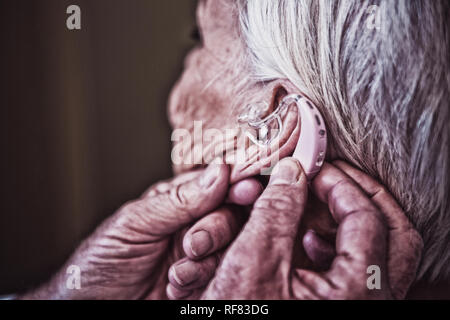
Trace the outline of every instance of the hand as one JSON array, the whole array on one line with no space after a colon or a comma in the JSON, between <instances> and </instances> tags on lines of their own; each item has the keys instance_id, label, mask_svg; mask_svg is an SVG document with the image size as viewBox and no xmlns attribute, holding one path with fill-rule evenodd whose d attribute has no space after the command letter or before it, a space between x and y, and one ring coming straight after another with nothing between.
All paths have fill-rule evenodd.
<instances>
[{"instance_id":1,"label":"hand","mask_svg":"<svg viewBox=\"0 0 450 320\"><path fill-rule=\"evenodd\" d=\"M273 175L269 185L255 205L249 221L240 235L232 245L226 254L212 281L202 296L206 299L329 299L403 298L414 278L421 253L422 241L392 197L377 183L370 177L342 162L334 162L335 166L325 164L321 172L312 183L312 190L320 200L327 203L334 218L339 225L335 250L312 234L305 235L304 242L308 256L317 261L331 258L322 255L336 255L329 271L320 274L315 272L293 268L291 263L293 243L297 232L297 227L301 221L307 196L306 180L296 160L289 159L281 161L279 175ZM368 290L367 285L367 269L368 265L379 265L381 272L381 290ZM202 267L203 274L214 275L215 267L211 264ZM174 278L169 276L172 286L183 289ZM210 279L202 278L202 286ZM191 277L190 273L185 273L184 277ZM299 177L294 182L288 179Z\"/></svg>"},{"instance_id":2,"label":"hand","mask_svg":"<svg viewBox=\"0 0 450 320\"><path fill-rule=\"evenodd\" d=\"M217 232L214 225L208 226L209 217L205 221L201 218L223 204L229 188L229 169L227 165L212 165L205 169L181 175L172 180L156 184L138 200L127 203L101 225L88 239L84 241L62 269L47 283L37 289L25 294L21 298L30 299L100 299L166 298L165 293L167 282L167 271L171 263L182 257L181 240L183 235L180 229L196 221L213 233ZM248 179L233 185L228 195L229 202L245 202L257 197L263 187L254 180ZM66 270L69 265L77 265L81 270L81 290L68 289L66 285L67 277ZM206 249L204 240L200 234L198 251ZM212 217L220 215L225 209L216 213ZM229 232L234 233L234 229Z\"/></svg>"}]
</instances>

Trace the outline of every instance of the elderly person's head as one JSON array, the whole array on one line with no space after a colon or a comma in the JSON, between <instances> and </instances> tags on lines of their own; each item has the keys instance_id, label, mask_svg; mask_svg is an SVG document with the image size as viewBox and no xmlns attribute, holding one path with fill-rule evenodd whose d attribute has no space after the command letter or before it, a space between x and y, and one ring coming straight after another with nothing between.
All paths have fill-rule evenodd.
<instances>
[{"instance_id":1,"label":"elderly person's head","mask_svg":"<svg viewBox=\"0 0 450 320\"><path fill-rule=\"evenodd\" d=\"M198 23L202 39L202 44L190 54L186 61L186 70L171 96L170 115L173 128L185 128L192 131L194 120L206 120L204 128L237 128L237 114L250 102L264 101L270 108L266 111L274 110L282 97L291 93L301 93L309 97L321 111L328 129L330 150L328 158L345 159L379 180L395 197L423 237L425 247L418 277L434 280L440 277L450 277L449 138L450 64L450 30L446 19L450 14L450 4L446 1L381 0L377 1L253 0L230 1L226 0L206 0L199 2ZM281 155L289 155L295 147L294 133L298 125L289 116L279 138ZM236 181L254 174L263 166L263 162L249 159L246 163L233 166L231 179ZM194 167L197 161L188 161L175 167L179 172ZM210 149L203 148L204 158Z\"/></svg>"}]
</instances>

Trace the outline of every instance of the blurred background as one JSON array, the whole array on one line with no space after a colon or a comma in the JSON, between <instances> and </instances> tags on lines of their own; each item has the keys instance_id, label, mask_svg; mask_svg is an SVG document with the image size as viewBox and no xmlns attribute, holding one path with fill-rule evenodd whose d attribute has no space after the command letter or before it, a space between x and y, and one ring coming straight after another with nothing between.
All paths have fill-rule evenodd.
<instances>
[{"instance_id":1,"label":"blurred background","mask_svg":"<svg viewBox=\"0 0 450 320\"><path fill-rule=\"evenodd\" d=\"M1 48L0 52L1 160L0 257L0 294L20 292L45 280L58 268L85 237L106 217L127 201L137 197L154 182L170 176L170 130L166 113L166 102L170 89L182 70L183 56L196 44L191 35L195 27L195 0L5 0L0 0L0 22ZM81 30L70 31L66 28L67 6L77 4L81 9Z\"/></svg>"}]
</instances>

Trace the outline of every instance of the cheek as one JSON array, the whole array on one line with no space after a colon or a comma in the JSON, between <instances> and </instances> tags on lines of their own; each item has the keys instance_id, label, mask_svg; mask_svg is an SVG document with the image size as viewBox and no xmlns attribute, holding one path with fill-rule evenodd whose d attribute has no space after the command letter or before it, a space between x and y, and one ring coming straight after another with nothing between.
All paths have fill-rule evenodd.
<instances>
[{"instance_id":1,"label":"cheek","mask_svg":"<svg viewBox=\"0 0 450 320\"><path fill-rule=\"evenodd\" d=\"M227 77L228 72L223 70L223 64L220 63L203 49L195 49L186 59L186 67L181 77L172 91L169 100L169 115L171 123L174 128L183 128L188 129L193 128L193 121L202 121L202 125L206 128L216 128L221 129L224 125L229 123L231 111L229 107L232 103L231 96L233 82Z\"/></svg>"},{"instance_id":2,"label":"cheek","mask_svg":"<svg viewBox=\"0 0 450 320\"><path fill-rule=\"evenodd\" d=\"M238 104L236 100L238 88L239 78L246 75L242 72L236 72L240 69L234 64L214 58L206 49L197 49L187 56L185 70L171 93L169 101L169 117L173 129L185 129L189 134L189 138L174 142L173 148L177 150L177 159L174 170L177 174L205 164L231 147L234 142L226 138L230 132L236 131L239 127L232 107ZM227 64L234 65L233 69L225 68ZM179 158L183 159L180 164Z\"/></svg>"}]
</instances>

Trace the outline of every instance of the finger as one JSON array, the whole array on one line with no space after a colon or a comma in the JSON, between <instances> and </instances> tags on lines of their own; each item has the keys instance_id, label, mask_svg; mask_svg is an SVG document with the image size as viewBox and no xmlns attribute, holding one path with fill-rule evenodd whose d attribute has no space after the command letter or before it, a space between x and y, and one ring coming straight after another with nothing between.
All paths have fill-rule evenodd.
<instances>
[{"instance_id":1,"label":"finger","mask_svg":"<svg viewBox=\"0 0 450 320\"><path fill-rule=\"evenodd\" d=\"M269 279L282 285L286 284L289 274L294 242L307 197L307 182L306 177L298 161L292 158L285 158L279 162L275 168L267 187L255 203L250 217L243 230L228 250L224 258L205 294L205 298L210 299L245 298L249 296L253 290ZM266 292L268 299L274 292Z\"/></svg>"},{"instance_id":2,"label":"finger","mask_svg":"<svg viewBox=\"0 0 450 320\"><path fill-rule=\"evenodd\" d=\"M334 161L333 164L354 180L366 193L371 200L377 205L386 216L389 227L394 229L407 230L412 229L413 227L401 208L385 187L380 184L373 178L361 171L351 166L343 161Z\"/></svg>"},{"instance_id":3,"label":"finger","mask_svg":"<svg viewBox=\"0 0 450 320\"><path fill-rule=\"evenodd\" d=\"M258 198L253 207L249 222L250 227L254 226L263 232L260 234L265 237L287 238L295 237L300 219L303 213L307 198L307 182L306 177L298 161L293 158L285 158L276 165L270 178L269 183L262 195Z\"/></svg>"},{"instance_id":4,"label":"finger","mask_svg":"<svg viewBox=\"0 0 450 320\"><path fill-rule=\"evenodd\" d=\"M166 285L166 293L167 297L171 300L198 300L201 298L202 294L205 290L205 287L197 289L191 290L180 290L175 287L170 283Z\"/></svg>"},{"instance_id":5,"label":"finger","mask_svg":"<svg viewBox=\"0 0 450 320\"><path fill-rule=\"evenodd\" d=\"M169 282L166 287L166 293L167 297L171 300L182 300L186 299L191 295L193 294L193 291L187 290L182 290L178 289L171 284Z\"/></svg>"},{"instance_id":6,"label":"finger","mask_svg":"<svg viewBox=\"0 0 450 320\"><path fill-rule=\"evenodd\" d=\"M150 196L154 196L158 194L170 191L175 185L179 185L187 182L199 177L203 170L194 170L196 171L187 172L174 177L174 178L162 181L152 186L147 190L143 193L142 198Z\"/></svg>"},{"instance_id":7,"label":"finger","mask_svg":"<svg viewBox=\"0 0 450 320\"><path fill-rule=\"evenodd\" d=\"M252 178L248 178L238 182L231 186L228 195L227 202L235 204L244 206L253 204L263 191L263 184L256 179Z\"/></svg>"},{"instance_id":8,"label":"finger","mask_svg":"<svg viewBox=\"0 0 450 320\"><path fill-rule=\"evenodd\" d=\"M126 224L128 220L137 218L143 222L142 229L142 233L149 234L149 237L160 237L169 235L187 224L192 222L215 209L224 199L228 189L229 173L229 166L222 164L210 164L207 169L203 169L199 175L192 180L181 183L177 185L172 184L172 188L168 188L166 192L156 194L144 197L138 200L127 204L119 210L121 214L122 221ZM152 226L149 230L147 226Z\"/></svg>"},{"instance_id":9,"label":"finger","mask_svg":"<svg viewBox=\"0 0 450 320\"><path fill-rule=\"evenodd\" d=\"M169 270L168 277L170 284L178 290L189 291L200 288L208 284L212 277L213 277L218 265L219 259L217 254L198 261L194 261L187 258L182 259L173 264Z\"/></svg>"},{"instance_id":10,"label":"finger","mask_svg":"<svg viewBox=\"0 0 450 320\"><path fill-rule=\"evenodd\" d=\"M298 161L293 158L285 158L278 163L273 172L270 178L269 183L263 193L254 204L249 220L244 229L241 239L254 246L251 250L260 250L264 255L268 253L267 248L272 248L275 255L287 257L291 257L294 240L297 234L299 222L303 213L307 198L307 182L306 177Z\"/></svg>"},{"instance_id":11,"label":"finger","mask_svg":"<svg viewBox=\"0 0 450 320\"><path fill-rule=\"evenodd\" d=\"M414 280L420 260L423 247L423 241L420 235L415 229L404 213L402 209L386 189L374 179L357 169L342 161L336 161L332 163L349 176L365 191L368 196L380 209L385 216L389 227L389 256L388 260L389 278L395 297L399 299L404 298L410 285Z\"/></svg>"},{"instance_id":12,"label":"finger","mask_svg":"<svg viewBox=\"0 0 450 320\"><path fill-rule=\"evenodd\" d=\"M332 299L336 299L339 297L333 296L333 289L331 283L324 277L315 272L307 270L301 269L297 269L293 271L292 291L296 299L303 300L319 300Z\"/></svg>"},{"instance_id":13,"label":"finger","mask_svg":"<svg viewBox=\"0 0 450 320\"><path fill-rule=\"evenodd\" d=\"M184 299L186 300L200 300L202 295L206 288L207 287L204 287L197 289L193 291L191 295Z\"/></svg>"},{"instance_id":14,"label":"finger","mask_svg":"<svg viewBox=\"0 0 450 320\"><path fill-rule=\"evenodd\" d=\"M230 203L244 206L253 204L263 191L263 187L262 183L258 180L254 178L247 178L237 182L230 187L226 201L228 203ZM194 171L185 173L181 175L177 176L170 181L164 181L150 188L142 196L152 196L165 192L169 191L173 186L192 180L197 177L201 174L200 170Z\"/></svg>"},{"instance_id":15,"label":"finger","mask_svg":"<svg viewBox=\"0 0 450 320\"><path fill-rule=\"evenodd\" d=\"M311 260L316 267L321 270L327 270L330 266L336 254L334 246L330 243L321 238L317 233L312 230L308 230L305 234L303 238L303 246L307 255Z\"/></svg>"},{"instance_id":16,"label":"finger","mask_svg":"<svg viewBox=\"0 0 450 320\"><path fill-rule=\"evenodd\" d=\"M188 231L184 237L183 242L183 248L186 255L190 258L196 260L204 257L225 247L232 241L239 231L243 223L243 217L235 212L232 212L228 207L224 207L205 216L195 223Z\"/></svg>"},{"instance_id":17,"label":"finger","mask_svg":"<svg viewBox=\"0 0 450 320\"><path fill-rule=\"evenodd\" d=\"M333 262L331 270L327 274L337 287L346 288L352 283L353 292L367 291L367 268L371 265L376 265L380 267L382 274L382 285L386 286L387 282L386 258L388 233L385 219L379 210L353 180L340 170L332 165L325 163L320 172L312 182L312 187L317 197L328 204L331 213L338 224L338 229L336 243L336 257Z\"/></svg>"}]
</instances>

